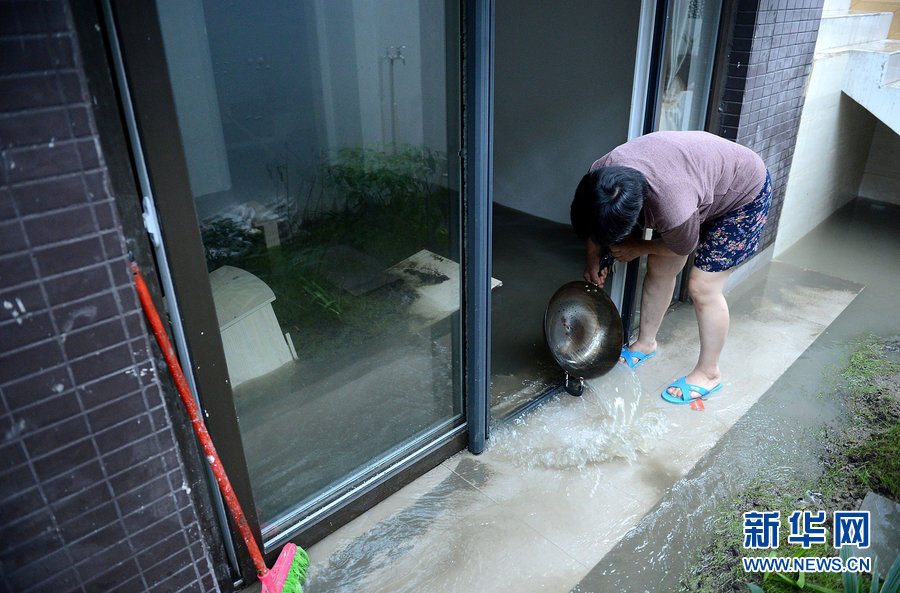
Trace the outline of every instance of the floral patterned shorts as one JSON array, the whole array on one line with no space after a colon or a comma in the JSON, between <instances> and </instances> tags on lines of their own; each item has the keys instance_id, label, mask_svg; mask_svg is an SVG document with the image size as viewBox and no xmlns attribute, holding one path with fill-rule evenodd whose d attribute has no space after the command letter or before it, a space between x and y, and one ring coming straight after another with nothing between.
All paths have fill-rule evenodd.
<instances>
[{"instance_id":1,"label":"floral patterned shorts","mask_svg":"<svg viewBox=\"0 0 900 593\"><path fill-rule=\"evenodd\" d=\"M699 244L695 254L694 266L705 271L716 272L730 269L742 263L757 251L762 230L766 222L771 200L772 183L767 169L765 183L756 198L742 207L727 213L721 217L701 224Z\"/></svg>"}]
</instances>

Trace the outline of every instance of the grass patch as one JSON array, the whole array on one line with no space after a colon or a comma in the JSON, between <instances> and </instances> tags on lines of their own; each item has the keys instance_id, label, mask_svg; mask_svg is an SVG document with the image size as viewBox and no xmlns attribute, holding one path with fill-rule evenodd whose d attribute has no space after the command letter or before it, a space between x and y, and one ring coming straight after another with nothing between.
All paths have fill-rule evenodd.
<instances>
[{"instance_id":1,"label":"grass patch","mask_svg":"<svg viewBox=\"0 0 900 593\"><path fill-rule=\"evenodd\" d=\"M874 336L869 336L859 343L859 348L852 354L848 365L840 374L848 383L849 388L856 394L868 394L878 390L881 384L878 380L900 372L900 363L886 356L885 350L886 346L885 341Z\"/></svg>"},{"instance_id":2,"label":"grass patch","mask_svg":"<svg viewBox=\"0 0 900 593\"><path fill-rule=\"evenodd\" d=\"M897 361L898 343L870 336L858 344L844 369L835 370L836 387L846 404L847 414L841 424L821 431L823 472L814 480L802 482L786 477L763 476L754 481L742 493L721 506L711 521L713 541L700 551L696 561L682 577L682 591L698 593L749 592L748 582L762 587L766 593L798 592L798 588L774 575L747 574L743 570L740 558L771 555L771 550L748 550L743 548L743 513L753 510L781 511L781 540L776 551L778 556L836 556L836 551L829 545L814 545L807 549L786 542L790 531L788 518L794 510L827 511L826 527L831 530L831 510L856 508L868 490L900 500L900 367ZM842 575L826 573L808 573L802 576L807 590L810 584L838 591L843 590ZM860 575L861 590L868 590L871 576ZM785 575L796 582L800 574ZM881 563L894 561L880 558Z\"/></svg>"},{"instance_id":3,"label":"grass patch","mask_svg":"<svg viewBox=\"0 0 900 593\"><path fill-rule=\"evenodd\" d=\"M764 587L766 593L781 593L796 592L797 588L774 575L749 574L744 572L741 562L742 557L764 557L771 554L770 550L744 550L743 513L754 510L781 511L780 541L777 550L778 556L817 557L837 556L836 551L828 544L814 544L808 549L787 542L790 529L788 518L793 511L806 509L813 510L823 508L824 492L810 500L807 494L821 488L823 482L818 480L802 483L764 478L758 478L733 500L721 506L713 522L713 542L703 550L700 558L682 580L682 590L698 593L718 593L748 590L745 582L751 582ZM806 582L826 588L841 588L841 575L827 573L809 573L804 576ZM799 578L798 572L785 575L795 580ZM871 577L862 577L867 587Z\"/></svg>"},{"instance_id":4,"label":"grass patch","mask_svg":"<svg viewBox=\"0 0 900 593\"><path fill-rule=\"evenodd\" d=\"M900 499L900 424L895 424L886 432L873 438L870 442L852 448L849 452L852 457L861 461L856 470L856 477L867 489L882 492L896 499Z\"/></svg>"}]
</instances>

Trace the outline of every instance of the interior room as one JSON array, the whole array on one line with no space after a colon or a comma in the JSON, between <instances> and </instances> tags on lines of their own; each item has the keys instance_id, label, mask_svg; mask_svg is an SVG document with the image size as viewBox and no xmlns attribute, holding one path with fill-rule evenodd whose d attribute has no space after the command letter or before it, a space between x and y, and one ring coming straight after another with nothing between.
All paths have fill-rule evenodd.
<instances>
[{"instance_id":1,"label":"interior room","mask_svg":"<svg viewBox=\"0 0 900 593\"><path fill-rule=\"evenodd\" d=\"M547 12L545 3L530 0L522 2L498 2L496 9L493 241L492 275L504 284L492 292L491 416L500 419L561 382L562 374L545 347L542 327L543 311L554 291L567 281L580 280L584 267L584 247L572 231L569 220L569 207L574 189L592 162L628 138L641 3L571 1Z\"/></svg>"}]
</instances>

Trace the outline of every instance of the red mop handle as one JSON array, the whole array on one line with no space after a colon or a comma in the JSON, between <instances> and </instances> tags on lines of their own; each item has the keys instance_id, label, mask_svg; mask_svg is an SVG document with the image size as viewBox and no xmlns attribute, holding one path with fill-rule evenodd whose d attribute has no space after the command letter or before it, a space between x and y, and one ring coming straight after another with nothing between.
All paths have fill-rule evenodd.
<instances>
[{"instance_id":1,"label":"red mop handle","mask_svg":"<svg viewBox=\"0 0 900 593\"><path fill-rule=\"evenodd\" d=\"M268 570L239 503L213 444L210 436L201 418L199 409L193 397L181 367L136 262L132 262L131 267L140 301L153 333L166 361L171 376L175 382L178 392L190 418L193 428L214 473L222 495L248 549L260 577L265 576Z\"/></svg>"}]
</instances>

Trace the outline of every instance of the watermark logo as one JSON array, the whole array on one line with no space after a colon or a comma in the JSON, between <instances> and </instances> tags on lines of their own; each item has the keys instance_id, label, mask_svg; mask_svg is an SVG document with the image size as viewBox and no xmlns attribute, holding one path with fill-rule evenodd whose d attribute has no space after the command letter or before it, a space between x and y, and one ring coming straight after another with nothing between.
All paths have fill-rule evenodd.
<instances>
[{"instance_id":1,"label":"watermark logo","mask_svg":"<svg viewBox=\"0 0 900 593\"><path fill-rule=\"evenodd\" d=\"M772 556L768 557L742 557L742 564L745 572L773 572L777 573L806 572L829 572L833 573L854 572L871 572L872 566L872 558L864 557L849 557L845 559L838 557L783 557Z\"/></svg>"},{"instance_id":2,"label":"watermark logo","mask_svg":"<svg viewBox=\"0 0 900 593\"><path fill-rule=\"evenodd\" d=\"M760 549L777 548L779 541L780 517L780 511L763 512L751 511L744 513L744 548L753 549Z\"/></svg>"},{"instance_id":3,"label":"watermark logo","mask_svg":"<svg viewBox=\"0 0 900 593\"><path fill-rule=\"evenodd\" d=\"M853 545L863 549L868 548L870 544L870 516L869 511L834 511L834 531L833 544L834 548L838 549L845 545Z\"/></svg>"},{"instance_id":4,"label":"watermark logo","mask_svg":"<svg viewBox=\"0 0 900 593\"><path fill-rule=\"evenodd\" d=\"M778 557L774 551L767 557L746 557L741 560L746 572L871 572L871 559L864 557L843 556L850 548L843 550L840 558L811 556ZM779 535L781 515L779 511L749 511L744 514L744 549L777 549L779 545ZM870 546L870 515L868 511L834 511L833 548L840 549L844 546L855 546L861 550ZM814 544L828 544L828 531L825 527L827 512L821 511L796 510L788 517L789 533L786 542L808 549Z\"/></svg>"},{"instance_id":5,"label":"watermark logo","mask_svg":"<svg viewBox=\"0 0 900 593\"><path fill-rule=\"evenodd\" d=\"M790 530L790 534L787 539L788 543L801 545L806 549L810 548L812 544L825 544L827 541L827 534L824 525L826 518L826 511L821 511L815 514L809 511L794 511L789 518Z\"/></svg>"}]
</instances>

